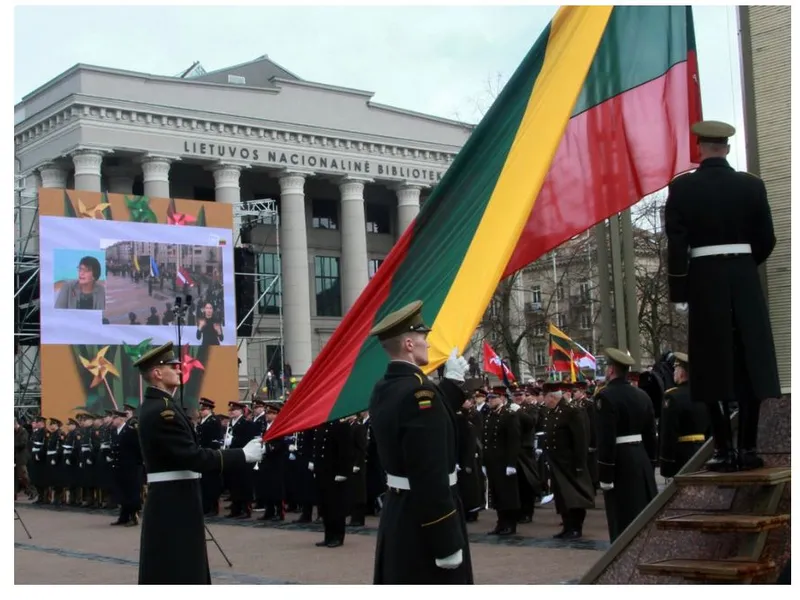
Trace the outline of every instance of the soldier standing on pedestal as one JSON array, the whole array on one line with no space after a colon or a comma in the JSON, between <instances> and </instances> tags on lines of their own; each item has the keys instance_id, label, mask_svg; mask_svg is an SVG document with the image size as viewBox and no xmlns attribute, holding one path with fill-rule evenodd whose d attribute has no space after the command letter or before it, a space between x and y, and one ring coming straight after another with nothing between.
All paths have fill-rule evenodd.
<instances>
[{"instance_id":1,"label":"soldier standing on pedestal","mask_svg":"<svg viewBox=\"0 0 800 600\"><path fill-rule=\"evenodd\" d=\"M676 177L670 184L665 209L665 227L668 243L668 270L670 299L680 310L689 312L689 354L692 358L694 374L690 381L691 397L708 403L716 451L706 467L715 471L747 470L762 467L764 461L756 455L760 403L765 399L779 397L781 392L769 313L758 270L771 254L776 242L766 188L762 180L755 175L735 171L726 160L730 150L728 140L736 130L725 122L705 121L691 126L698 140L702 163L696 171ZM738 402L739 412L738 440L734 447L730 423L730 403Z\"/></svg>"},{"instance_id":2,"label":"soldier standing on pedestal","mask_svg":"<svg viewBox=\"0 0 800 600\"><path fill-rule=\"evenodd\" d=\"M684 353L676 352L674 379L677 386L666 391L661 412L660 431L660 472L663 477L670 478L675 476L704 443L709 430L708 412L706 403L691 398L689 386L689 357Z\"/></svg>"}]
</instances>

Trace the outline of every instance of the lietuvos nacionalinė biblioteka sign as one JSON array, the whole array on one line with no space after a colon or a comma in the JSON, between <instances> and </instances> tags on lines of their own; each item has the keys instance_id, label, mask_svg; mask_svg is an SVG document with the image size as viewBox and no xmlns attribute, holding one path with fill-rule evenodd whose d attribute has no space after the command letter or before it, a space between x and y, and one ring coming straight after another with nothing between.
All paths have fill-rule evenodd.
<instances>
[{"instance_id":1,"label":"lietuvos nacionalin\u0117 biblioteka sign","mask_svg":"<svg viewBox=\"0 0 800 600\"><path fill-rule=\"evenodd\" d=\"M255 164L287 168L296 167L328 172L340 173L344 175L361 175L367 177L393 178L426 182L436 182L442 178L443 171L413 166L388 164L369 160L355 160L346 158L299 152L289 152L240 146L228 144L183 141L183 156L203 156L212 158L245 161Z\"/></svg>"}]
</instances>

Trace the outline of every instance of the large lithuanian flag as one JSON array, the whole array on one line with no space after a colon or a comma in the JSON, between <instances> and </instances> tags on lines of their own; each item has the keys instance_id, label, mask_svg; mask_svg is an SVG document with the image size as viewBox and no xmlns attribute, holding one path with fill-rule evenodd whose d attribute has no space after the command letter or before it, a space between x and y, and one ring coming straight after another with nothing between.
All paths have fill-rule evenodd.
<instances>
[{"instance_id":1,"label":"large lithuanian flag","mask_svg":"<svg viewBox=\"0 0 800 600\"><path fill-rule=\"evenodd\" d=\"M423 318L432 325L429 373L445 361L453 347L465 348L499 283L511 264L514 271L577 233L636 202L642 195L665 186L675 174L689 168L691 114L699 109L691 7L562 7L546 28L424 205L300 382L266 436L268 440L366 409L372 388L384 373L388 358L368 330L385 315L417 299L424 301ZM647 159L630 156L633 146L624 142L635 136L648 140ZM628 195L614 195L625 187L614 178L630 178L631 171L643 187ZM660 96L649 89L626 104L622 98L662 79ZM637 131L624 131L628 114ZM547 219L540 233L535 219ZM542 217L537 211L540 201L546 207ZM561 195L568 180L568 197Z\"/></svg>"}]
</instances>

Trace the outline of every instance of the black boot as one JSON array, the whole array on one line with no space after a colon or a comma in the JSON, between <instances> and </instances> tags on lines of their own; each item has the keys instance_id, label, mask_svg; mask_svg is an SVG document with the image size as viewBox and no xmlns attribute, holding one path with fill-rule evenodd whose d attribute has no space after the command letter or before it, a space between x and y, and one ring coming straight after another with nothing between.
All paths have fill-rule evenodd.
<instances>
[{"instance_id":1,"label":"black boot","mask_svg":"<svg viewBox=\"0 0 800 600\"><path fill-rule=\"evenodd\" d=\"M719 458L715 451L715 456L706 464L706 468L710 471L727 473L731 472L735 472L739 470L739 461L737 452L734 450L730 450L720 453Z\"/></svg>"},{"instance_id":2,"label":"black boot","mask_svg":"<svg viewBox=\"0 0 800 600\"><path fill-rule=\"evenodd\" d=\"M752 470L762 468L764 467L764 461L757 454L755 449L749 450L740 450L738 454L739 466L739 470L744 471Z\"/></svg>"}]
</instances>

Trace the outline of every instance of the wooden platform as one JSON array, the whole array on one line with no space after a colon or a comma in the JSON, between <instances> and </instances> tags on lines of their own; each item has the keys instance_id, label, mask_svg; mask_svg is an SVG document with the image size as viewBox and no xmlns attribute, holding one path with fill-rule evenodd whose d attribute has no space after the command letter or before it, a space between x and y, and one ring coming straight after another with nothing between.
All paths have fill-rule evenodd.
<instances>
[{"instance_id":1,"label":"wooden platform","mask_svg":"<svg viewBox=\"0 0 800 600\"><path fill-rule=\"evenodd\" d=\"M725 582L746 582L757 576L767 573L775 569L775 563L771 561L763 562L757 562L733 558L721 560L689 559L673 559L644 564L640 564L638 568L643 574L662 576L678 576L688 580L720 583Z\"/></svg>"},{"instance_id":2,"label":"wooden platform","mask_svg":"<svg viewBox=\"0 0 800 600\"><path fill-rule=\"evenodd\" d=\"M656 526L662 530L697 530L706 533L727 533L731 532L752 533L760 532L778 528L790 521L790 515L786 514L768 516L770 515L732 514L695 513L685 515L663 518L656 521Z\"/></svg>"},{"instance_id":3,"label":"wooden platform","mask_svg":"<svg viewBox=\"0 0 800 600\"><path fill-rule=\"evenodd\" d=\"M704 471L683 475L678 475L674 479L679 486L699 486L743 487L757 485L774 485L791 482L791 467L771 467L739 472L727 473L720 473L709 471Z\"/></svg>"}]
</instances>

